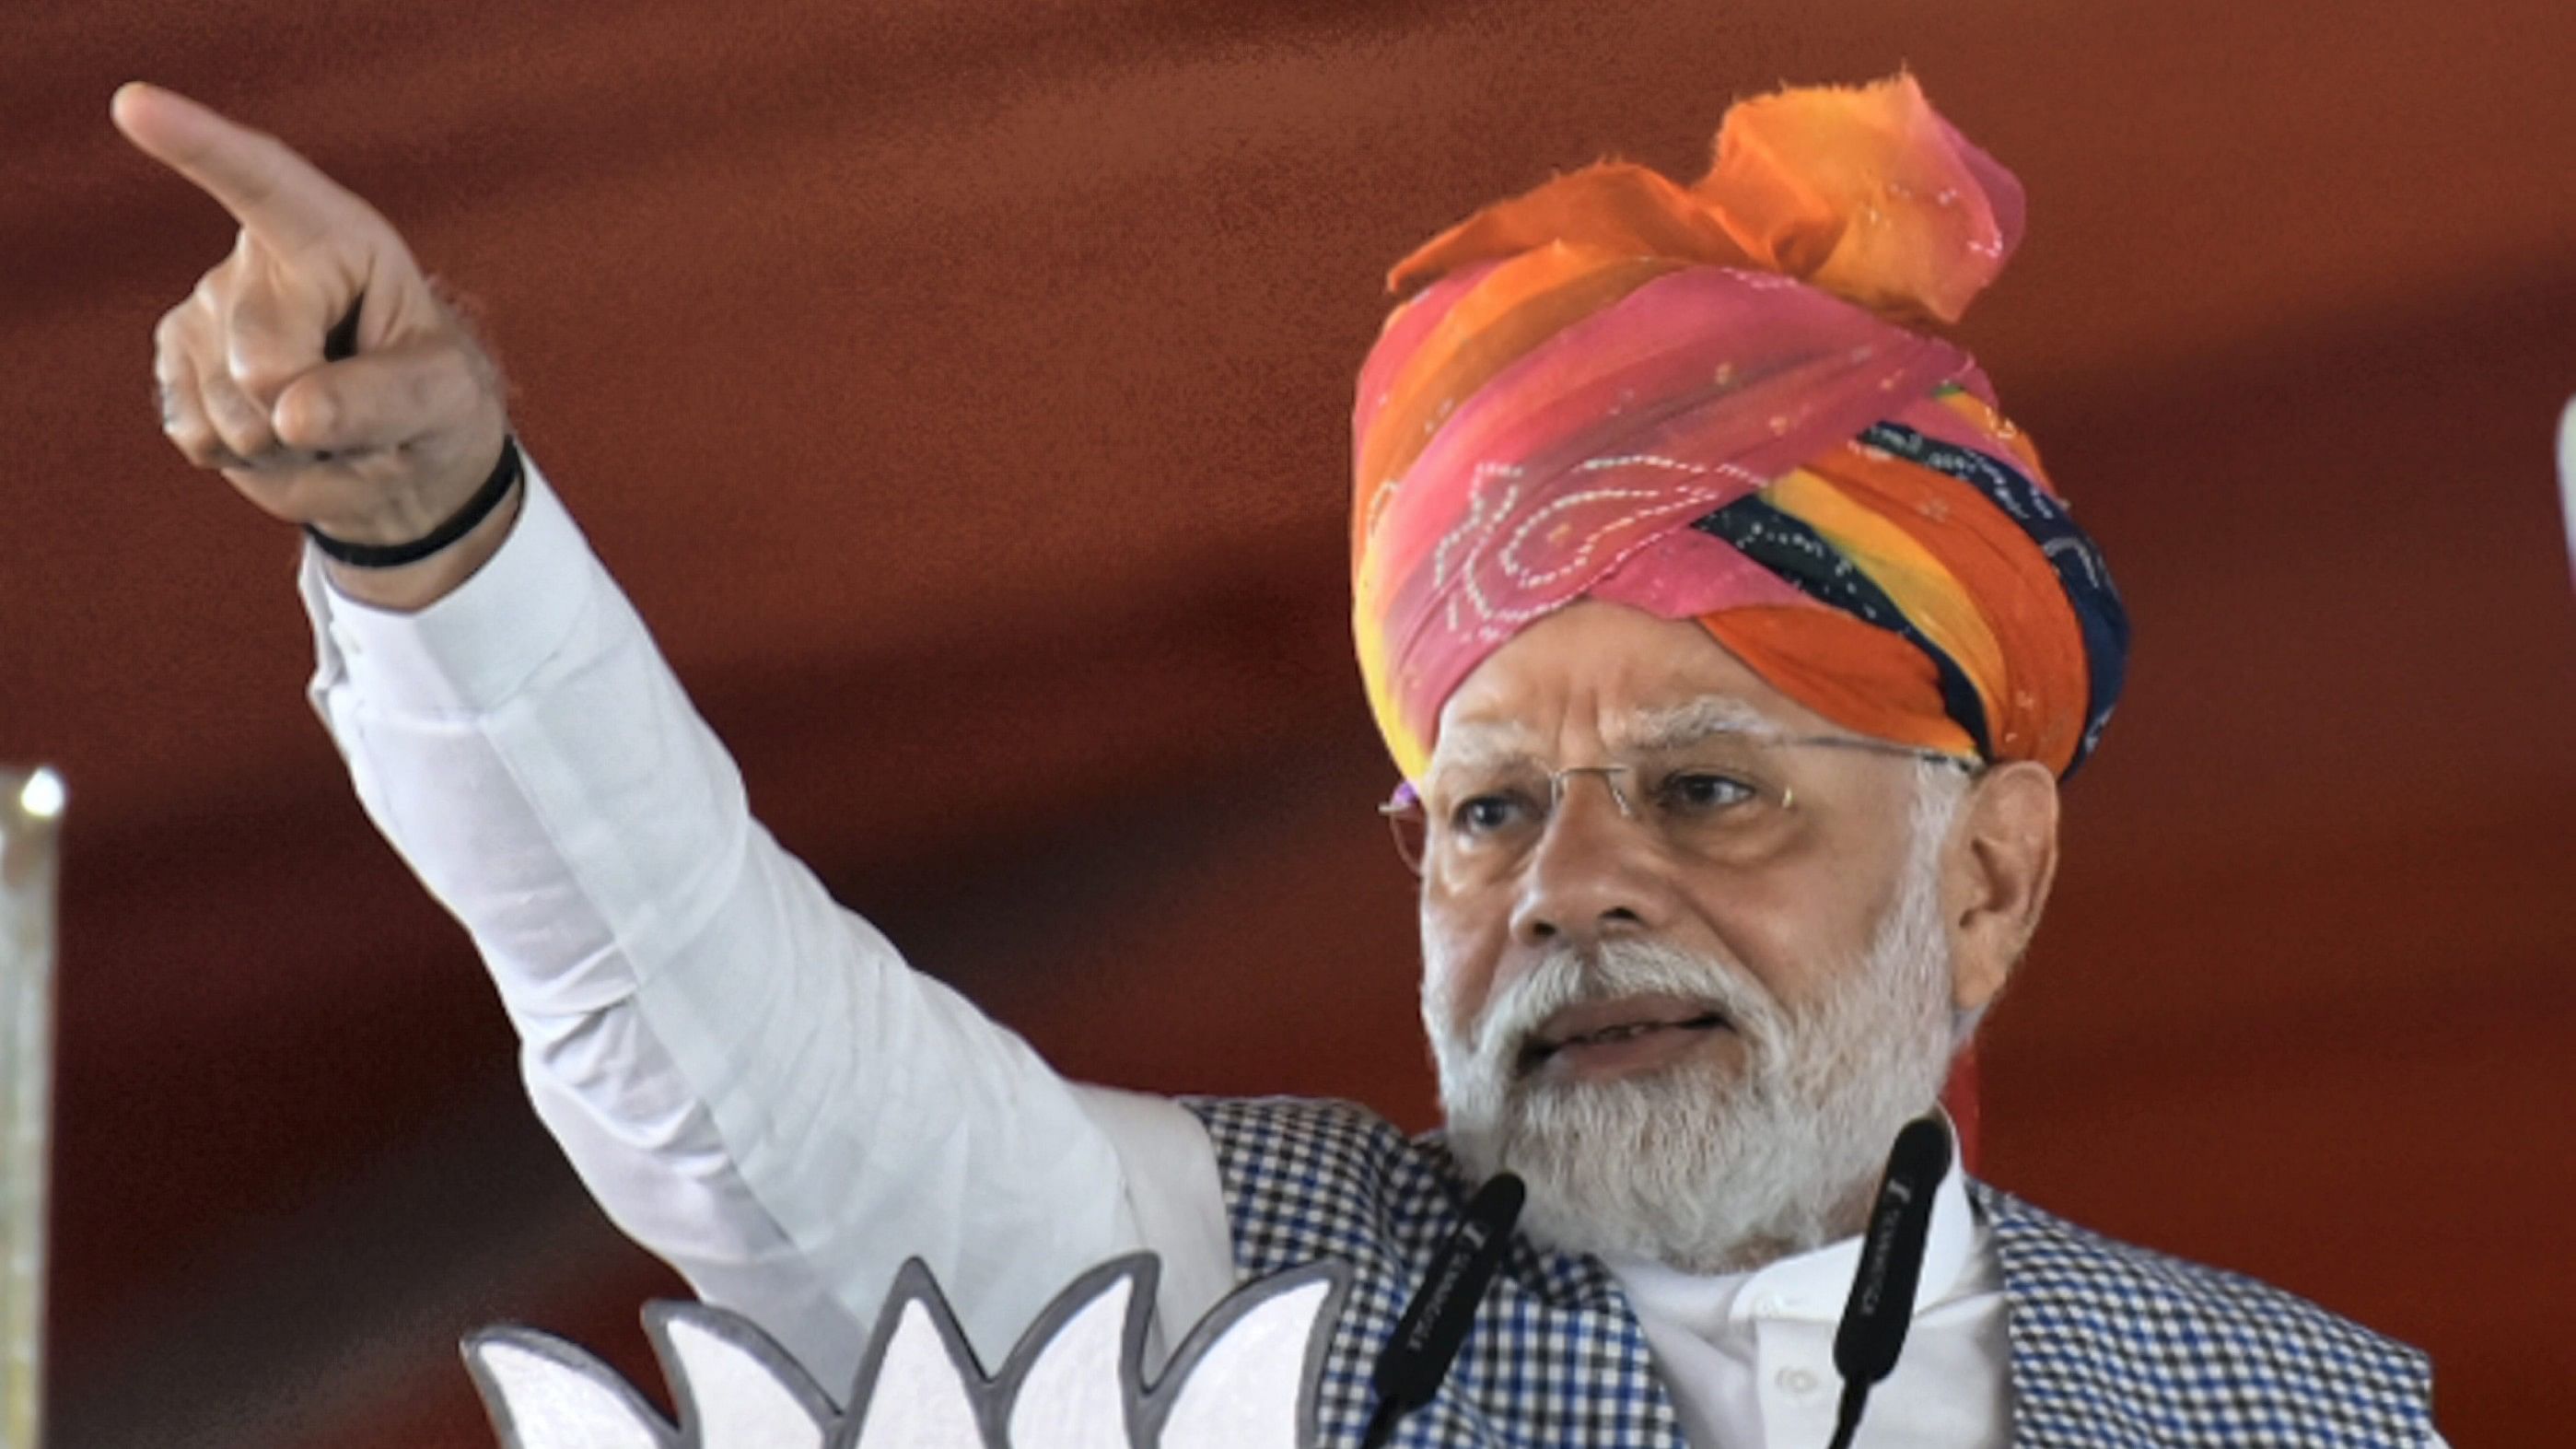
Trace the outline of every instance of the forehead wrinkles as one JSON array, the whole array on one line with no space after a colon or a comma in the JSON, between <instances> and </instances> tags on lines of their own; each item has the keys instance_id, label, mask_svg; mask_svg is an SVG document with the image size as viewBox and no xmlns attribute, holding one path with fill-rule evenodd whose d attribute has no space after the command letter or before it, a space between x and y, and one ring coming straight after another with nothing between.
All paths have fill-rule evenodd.
<instances>
[{"instance_id":1,"label":"forehead wrinkles","mask_svg":"<svg viewBox=\"0 0 2576 1449\"><path fill-rule=\"evenodd\" d=\"M1660 751L1684 747L1716 734L1783 734L1782 726L1745 701L1730 696L1708 695L1674 706L1626 711L1610 719L1605 727L1606 742L1613 751ZM1463 722L1443 734L1435 750L1432 772L1484 769L1499 764L1538 758L1538 732L1517 721Z\"/></svg>"},{"instance_id":2,"label":"forehead wrinkles","mask_svg":"<svg viewBox=\"0 0 2576 1449\"><path fill-rule=\"evenodd\" d=\"M1711 695L1674 707L1633 712L1626 721L1624 744L1630 749L1659 750L1686 746L1714 734L1785 734L1780 724L1744 701L1728 696Z\"/></svg>"}]
</instances>

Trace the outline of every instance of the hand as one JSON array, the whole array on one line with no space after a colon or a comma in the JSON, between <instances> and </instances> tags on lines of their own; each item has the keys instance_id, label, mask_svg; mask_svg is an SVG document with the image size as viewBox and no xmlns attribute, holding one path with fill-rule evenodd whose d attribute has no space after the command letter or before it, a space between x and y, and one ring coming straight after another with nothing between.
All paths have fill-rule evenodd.
<instances>
[{"instance_id":1,"label":"hand","mask_svg":"<svg viewBox=\"0 0 2576 1449\"><path fill-rule=\"evenodd\" d=\"M157 327L155 366L166 434L196 467L215 469L261 510L352 543L393 544L419 540L456 513L487 477L500 455L507 425L502 383L484 348L434 292L400 237L380 215L287 147L174 93L136 83L119 89L111 105L112 120L136 147L190 181L224 207L241 226L235 247ZM516 498L467 537L423 562L388 570L332 569L343 591L392 607L421 607L456 585L496 549L516 508Z\"/></svg>"}]
</instances>

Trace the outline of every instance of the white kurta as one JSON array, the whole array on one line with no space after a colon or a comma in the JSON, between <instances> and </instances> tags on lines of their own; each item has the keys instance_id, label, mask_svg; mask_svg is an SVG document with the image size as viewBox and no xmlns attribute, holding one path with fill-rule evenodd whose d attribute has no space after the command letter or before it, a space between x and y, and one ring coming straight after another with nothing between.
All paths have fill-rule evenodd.
<instances>
[{"instance_id":1,"label":"white kurta","mask_svg":"<svg viewBox=\"0 0 2576 1449\"><path fill-rule=\"evenodd\" d=\"M310 553L301 580L319 652L311 697L347 761L364 806L404 859L471 932L523 1042L522 1071L537 1110L608 1214L713 1302L758 1320L828 1387L847 1384L887 1285L906 1256L928 1261L988 1364L1074 1276L1114 1254L1149 1248L1166 1264L1159 1314L1172 1339L1233 1284L1230 1239L1211 1142L1196 1119L1168 1100L1064 1081L1024 1043L943 985L912 972L878 930L845 910L750 817L736 770L532 461L523 513L492 562L452 595L417 615L385 613L339 597ZM1737 1275L1699 1279L1640 1262L1611 1264L1631 1295L1694 1445L1812 1449L1828 1440L1838 1389L1830 1341L1857 1260L1854 1240ZM1915 1324L1896 1374L1873 1395L1862 1444L2002 1446L2010 1437L2003 1300L1987 1239L1955 1171L1940 1190Z\"/></svg>"}]
</instances>

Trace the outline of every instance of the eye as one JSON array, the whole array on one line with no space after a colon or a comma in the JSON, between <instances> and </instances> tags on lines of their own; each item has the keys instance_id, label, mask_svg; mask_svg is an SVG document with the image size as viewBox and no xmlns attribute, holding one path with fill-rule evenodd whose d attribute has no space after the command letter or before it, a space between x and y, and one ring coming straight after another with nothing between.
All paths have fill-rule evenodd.
<instances>
[{"instance_id":1,"label":"eye","mask_svg":"<svg viewBox=\"0 0 2576 1449\"><path fill-rule=\"evenodd\" d=\"M1536 818L1529 798L1519 792L1495 791L1469 797L1461 801L1450 813L1450 824L1456 833L1469 839L1491 837Z\"/></svg>"},{"instance_id":2,"label":"eye","mask_svg":"<svg viewBox=\"0 0 2576 1449\"><path fill-rule=\"evenodd\" d=\"M1755 787L1739 779L1718 772L1702 770L1679 770L1666 777L1656 793L1657 802L1666 811L1685 816L1713 814L1755 799L1759 793Z\"/></svg>"}]
</instances>

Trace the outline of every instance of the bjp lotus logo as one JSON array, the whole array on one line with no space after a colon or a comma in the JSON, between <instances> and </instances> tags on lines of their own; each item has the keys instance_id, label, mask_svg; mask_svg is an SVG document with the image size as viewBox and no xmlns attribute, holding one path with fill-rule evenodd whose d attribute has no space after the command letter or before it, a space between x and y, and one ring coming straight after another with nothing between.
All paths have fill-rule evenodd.
<instances>
[{"instance_id":1,"label":"bjp lotus logo","mask_svg":"<svg viewBox=\"0 0 2576 1449\"><path fill-rule=\"evenodd\" d=\"M984 1375L927 1267L916 1258L900 1271L869 1342L845 1410L837 1409L799 1365L747 1319L711 1306L663 1302L649 1305L644 1316L680 1417L674 1427L598 1359L559 1338L515 1326L484 1330L467 1338L463 1351L506 1449L1308 1449L1315 1441L1316 1398L1327 1338L1346 1287L1342 1269L1322 1263L1260 1280L1232 1293L1192 1330L1152 1388L1145 1387L1142 1364L1157 1266L1150 1254L1115 1260L1083 1276L1047 1306L994 1376Z\"/></svg>"}]
</instances>

